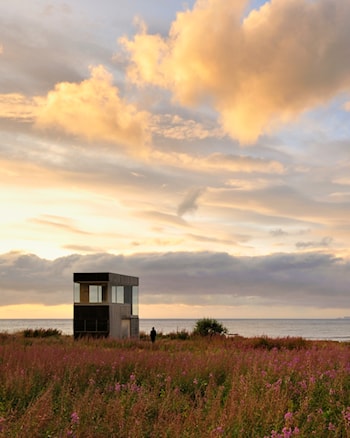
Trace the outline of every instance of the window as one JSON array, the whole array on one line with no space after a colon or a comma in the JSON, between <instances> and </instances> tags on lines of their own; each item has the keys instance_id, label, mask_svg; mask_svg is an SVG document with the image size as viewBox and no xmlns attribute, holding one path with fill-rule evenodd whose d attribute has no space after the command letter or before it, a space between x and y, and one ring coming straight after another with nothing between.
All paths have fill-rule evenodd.
<instances>
[{"instance_id":1,"label":"window","mask_svg":"<svg viewBox=\"0 0 350 438\"><path fill-rule=\"evenodd\" d=\"M102 286L100 285L89 285L89 302L92 303L101 303L102 301Z\"/></svg>"},{"instance_id":2,"label":"window","mask_svg":"<svg viewBox=\"0 0 350 438\"><path fill-rule=\"evenodd\" d=\"M112 286L112 303L115 303L124 304L124 286Z\"/></svg>"},{"instance_id":3,"label":"window","mask_svg":"<svg viewBox=\"0 0 350 438\"><path fill-rule=\"evenodd\" d=\"M78 283L74 283L74 303L80 303L80 284Z\"/></svg>"},{"instance_id":4,"label":"window","mask_svg":"<svg viewBox=\"0 0 350 438\"><path fill-rule=\"evenodd\" d=\"M133 315L137 316L139 312L139 304L138 300L139 296L138 286L133 286L132 289L132 315Z\"/></svg>"}]
</instances>

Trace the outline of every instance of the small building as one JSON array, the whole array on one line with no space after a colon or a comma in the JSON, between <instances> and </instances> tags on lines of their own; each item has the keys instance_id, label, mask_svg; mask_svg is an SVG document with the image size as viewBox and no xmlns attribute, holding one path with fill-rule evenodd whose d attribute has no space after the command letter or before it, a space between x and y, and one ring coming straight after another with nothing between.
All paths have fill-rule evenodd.
<instances>
[{"instance_id":1,"label":"small building","mask_svg":"<svg viewBox=\"0 0 350 438\"><path fill-rule=\"evenodd\" d=\"M73 273L74 289L74 338L78 338L84 336L101 337L122 338L139 338L138 296L139 278L136 277L106 272L91 272L89 273Z\"/></svg>"}]
</instances>

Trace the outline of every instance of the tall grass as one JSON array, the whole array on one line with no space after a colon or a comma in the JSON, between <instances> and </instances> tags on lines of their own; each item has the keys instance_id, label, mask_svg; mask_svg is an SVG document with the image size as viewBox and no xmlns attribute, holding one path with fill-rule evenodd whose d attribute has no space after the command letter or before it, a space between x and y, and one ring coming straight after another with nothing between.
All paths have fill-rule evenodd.
<instances>
[{"instance_id":1,"label":"tall grass","mask_svg":"<svg viewBox=\"0 0 350 438\"><path fill-rule=\"evenodd\" d=\"M160 339L153 345L147 340L136 341L88 340L73 341L70 337L28 339L17 336L5 336L0 339L0 437L239 437L283 438L288 437L350 437L350 345L345 343L306 341L300 338L214 338Z\"/></svg>"}]
</instances>

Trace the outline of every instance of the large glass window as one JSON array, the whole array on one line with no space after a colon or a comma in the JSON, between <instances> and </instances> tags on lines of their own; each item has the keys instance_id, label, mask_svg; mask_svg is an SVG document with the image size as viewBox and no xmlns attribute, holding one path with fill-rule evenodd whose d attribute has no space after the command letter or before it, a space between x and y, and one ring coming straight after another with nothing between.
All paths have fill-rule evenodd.
<instances>
[{"instance_id":1,"label":"large glass window","mask_svg":"<svg viewBox=\"0 0 350 438\"><path fill-rule=\"evenodd\" d=\"M115 303L124 304L124 286L112 286L112 303Z\"/></svg>"},{"instance_id":2,"label":"large glass window","mask_svg":"<svg viewBox=\"0 0 350 438\"><path fill-rule=\"evenodd\" d=\"M137 316L139 313L139 293L138 286L133 286L132 289L132 315L133 315Z\"/></svg>"},{"instance_id":3,"label":"large glass window","mask_svg":"<svg viewBox=\"0 0 350 438\"><path fill-rule=\"evenodd\" d=\"M78 283L74 283L74 303L80 303L80 284Z\"/></svg>"},{"instance_id":4,"label":"large glass window","mask_svg":"<svg viewBox=\"0 0 350 438\"><path fill-rule=\"evenodd\" d=\"M89 285L89 302L92 303L101 303L102 301L102 286L100 285Z\"/></svg>"}]
</instances>

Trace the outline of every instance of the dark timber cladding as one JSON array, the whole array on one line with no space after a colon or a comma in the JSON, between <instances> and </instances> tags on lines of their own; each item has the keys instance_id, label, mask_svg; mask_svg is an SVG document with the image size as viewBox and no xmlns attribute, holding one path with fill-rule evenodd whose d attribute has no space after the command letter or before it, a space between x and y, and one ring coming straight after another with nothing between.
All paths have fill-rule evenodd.
<instances>
[{"instance_id":1,"label":"dark timber cladding","mask_svg":"<svg viewBox=\"0 0 350 438\"><path fill-rule=\"evenodd\" d=\"M77 338L84 336L121 338L139 338L138 294L139 278L137 277L107 272L85 272L85 273L73 273L74 289L74 337Z\"/></svg>"},{"instance_id":2,"label":"dark timber cladding","mask_svg":"<svg viewBox=\"0 0 350 438\"><path fill-rule=\"evenodd\" d=\"M126 286L124 285L139 286L139 278L137 277L130 276L113 273L105 272L97 272L95 273L74 273L74 282L80 283L81 282L108 282L114 285L119 285Z\"/></svg>"}]
</instances>

